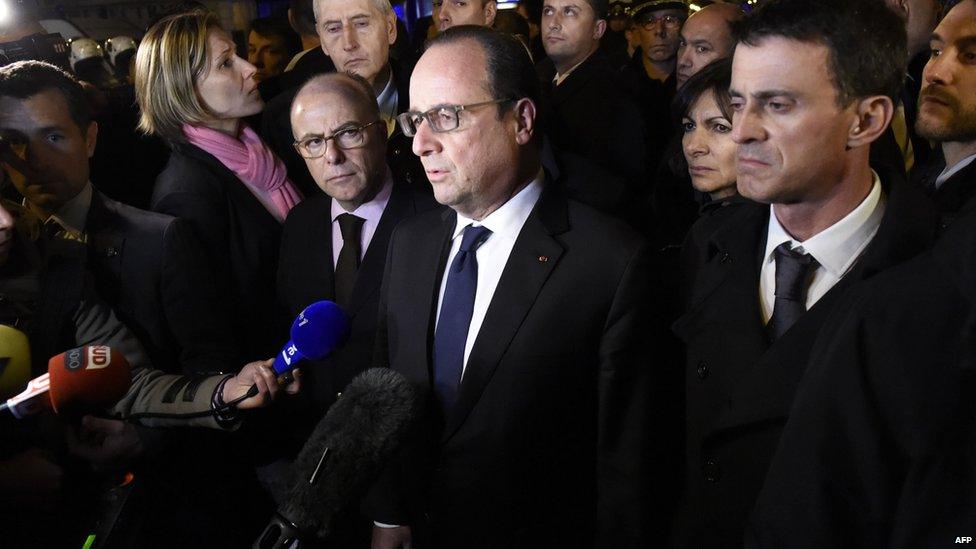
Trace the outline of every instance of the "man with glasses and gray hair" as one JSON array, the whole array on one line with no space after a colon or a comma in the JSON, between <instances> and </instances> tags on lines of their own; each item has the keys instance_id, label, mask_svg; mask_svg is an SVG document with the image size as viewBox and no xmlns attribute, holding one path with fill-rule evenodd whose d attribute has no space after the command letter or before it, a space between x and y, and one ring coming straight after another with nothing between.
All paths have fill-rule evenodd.
<instances>
[{"instance_id":1,"label":"man with glasses and gray hair","mask_svg":"<svg viewBox=\"0 0 976 549\"><path fill-rule=\"evenodd\" d=\"M405 219L392 236L380 303L376 366L388 366L404 374L428 403L400 459L373 491L366 508L375 522L373 548L419 546L439 548L556 547L642 547L647 543L650 494L648 447L654 439L648 424L651 323L649 253L646 243L625 225L567 197L564 185L547 177L540 164L541 136L537 125L538 79L524 47L514 38L480 27L461 25L436 36L420 60L411 79L411 109L398 118L422 162L438 202L449 207Z\"/></svg>"}]
</instances>

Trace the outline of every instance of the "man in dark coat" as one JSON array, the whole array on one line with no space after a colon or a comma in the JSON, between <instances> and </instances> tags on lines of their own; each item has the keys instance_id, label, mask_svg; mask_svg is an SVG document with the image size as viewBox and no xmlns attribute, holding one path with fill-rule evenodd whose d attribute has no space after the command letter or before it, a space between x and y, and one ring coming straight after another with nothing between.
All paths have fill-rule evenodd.
<instances>
[{"instance_id":1,"label":"man in dark coat","mask_svg":"<svg viewBox=\"0 0 976 549\"><path fill-rule=\"evenodd\" d=\"M562 187L548 180L541 168L538 131L535 124L538 83L528 55L516 39L479 27L464 26L449 29L434 39L416 67L411 86L412 111L406 114L406 133L414 133L414 150L422 159L438 201L452 209L427 212L402 223L391 240L380 304L377 360L404 374L423 396L427 405L407 453L373 492L368 509L376 525L373 548L401 547L413 538L429 547L642 547L650 537L644 530L649 516L648 404L651 357L647 244L623 224L565 197Z\"/></svg>"},{"instance_id":2,"label":"man in dark coat","mask_svg":"<svg viewBox=\"0 0 976 549\"><path fill-rule=\"evenodd\" d=\"M970 166L948 177L944 184L969 191L955 196L952 218L930 252L857 288L859 295L832 315L811 353L810 364L747 530L747 545L755 547L935 547L961 543L976 533L976 409L972 395L976 387L976 196L976 176ZM940 140L947 159L975 153L972 138L976 133L976 121L964 113L976 110L976 71L964 57L976 34L976 1L965 0L954 7L936 29L932 45L936 53L926 66L918 123L921 135Z\"/></svg>"},{"instance_id":3,"label":"man in dark coat","mask_svg":"<svg viewBox=\"0 0 976 549\"><path fill-rule=\"evenodd\" d=\"M606 2L602 0L548 0L543 7L541 31L548 58L537 66L543 91L543 105L547 136L555 149L584 158L628 184L628 191L618 213L634 203L646 185L644 130L640 109L629 94L622 91L616 74L605 54L599 51L600 40L606 29ZM600 181L590 181L591 185L598 186Z\"/></svg>"},{"instance_id":4,"label":"man in dark coat","mask_svg":"<svg viewBox=\"0 0 976 549\"><path fill-rule=\"evenodd\" d=\"M841 0L812 3L801 0L771 0L746 20L735 51L731 90L734 112L733 139L739 144L737 183L741 195L769 206L740 206L719 227L697 224L685 245L689 286L685 313L673 327L686 346L686 446L683 495L676 514L673 547L733 547L741 544L745 522L759 492L813 344L827 316L853 281L863 280L922 251L934 233L935 217L928 203L893 170L871 170L868 149L888 128L904 72L906 35L899 19L879 0L851 3ZM855 45L844 38L856 33L865 37Z\"/></svg>"}]
</instances>

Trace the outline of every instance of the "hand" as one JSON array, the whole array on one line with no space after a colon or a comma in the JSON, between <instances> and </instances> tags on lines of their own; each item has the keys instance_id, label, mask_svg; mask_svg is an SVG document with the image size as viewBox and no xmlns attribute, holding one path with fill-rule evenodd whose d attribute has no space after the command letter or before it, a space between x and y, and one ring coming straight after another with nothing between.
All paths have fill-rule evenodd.
<instances>
[{"instance_id":1,"label":"hand","mask_svg":"<svg viewBox=\"0 0 976 549\"><path fill-rule=\"evenodd\" d=\"M84 460L97 472L124 469L143 454L144 448L137 429L132 423L111 419L104 419L88 415L82 418L81 425L77 433L69 429L67 436L69 454Z\"/></svg>"},{"instance_id":2,"label":"hand","mask_svg":"<svg viewBox=\"0 0 976 549\"><path fill-rule=\"evenodd\" d=\"M291 371L293 379L285 385L281 386L272 368L273 358L265 361L258 361L247 364L239 373L224 384L222 397L224 402L228 403L245 395L253 384L258 388L258 394L237 404L237 409L248 409L262 407L273 401L279 390L283 389L287 394L296 394L300 389L300 372L297 368Z\"/></svg>"},{"instance_id":3,"label":"hand","mask_svg":"<svg viewBox=\"0 0 976 549\"><path fill-rule=\"evenodd\" d=\"M371 549L412 549L412 533L409 526L398 526L390 528L379 527L374 525L372 535Z\"/></svg>"},{"instance_id":4,"label":"hand","mask_svg":"<svg viewBox=\"0 0 976 549\"><path fill-rule=\"evenodd\" d=\"M36 448L31 448L0 463L0 507L9 508L51 511L55 509L61 498L63 471L61 467L51 461L44 452Z\"/></svg>"}]
</instances>

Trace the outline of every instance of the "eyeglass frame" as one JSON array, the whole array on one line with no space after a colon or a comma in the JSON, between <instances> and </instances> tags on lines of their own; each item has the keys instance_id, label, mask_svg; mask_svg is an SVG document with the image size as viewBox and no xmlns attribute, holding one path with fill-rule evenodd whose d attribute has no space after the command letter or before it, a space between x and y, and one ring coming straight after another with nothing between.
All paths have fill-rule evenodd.
<instances>
[{"instance_id":1,"label":"eyeglass frame","mask_svg":"<svg viewBox=\"0 0 976 549\"><path fill-rule=\"evenodd\" d=\"M661 17L654 17L653 15L645 19L638 21L638 25L646 31L651 31L660 22L662 22L665 28L673 28L678 26L687 19L677 15L668 14ZM674 19L673 23L669 24L667 19Z\"/></svg>"},{"instance_id":2,"label":"eyeglass frame","mask_svg":"<svg viewBox=\"0 0 976 549\"><path fill-rule=\"evenodd\" d=\"M302 158L311 159L320 158L325 155L328 147L328 141L333 140L337 148L341 150L351 150L363 147L366 144L365 137L363 143L352 147L344 147L340 145L337 136L345 132L356 131L363 135L365 129L376 124L385 122L381 119L358 126L348 127L337 130L328 136L314 136L299 140L293 141L293 146ZM325 144L322 154L315 156L306 156L302 151L302 144L311 139L323 139Z\"/></svg>"},{"instance_id":3,"label":"eyeglass frame","mask_svg":"<svg viewBox=\"0 0 976 549\"><path fill-rule=\"evenodd\" d=\"M466 111L486 106L500 104L517 100L513 97L508 98L496 99L483 102L460 105L441 105L423 112L409 111L399 114L396 118L401 130L405 136L410 137L416 136L416 130L412 133L408 132L403 120L410 120L404 117L419 116L428 123L434 133L447 133L455 130L460 127L460 119L459 112ZM453 112L455 124L452 128L437 130L431 120L432 114L443 109ZM419 124L413 124L414 128L419 128Z\"/></svg>"}]
</instances>

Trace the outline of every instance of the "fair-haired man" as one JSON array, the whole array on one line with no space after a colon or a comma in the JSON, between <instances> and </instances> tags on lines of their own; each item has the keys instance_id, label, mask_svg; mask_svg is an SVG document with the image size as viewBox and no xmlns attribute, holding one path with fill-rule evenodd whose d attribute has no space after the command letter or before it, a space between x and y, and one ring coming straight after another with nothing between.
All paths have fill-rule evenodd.
<instances>
[{"instance_id":1,"label":"fair-haired man","mask_svg":"<svg viewBox=\"0 0 976 549\"><path fill-rule=\"evenodd\" d=\"M496 0L433 0L433 10L432 17L436 24L438 32L442 32L453 26L466 25L475 25L487 27L493 27L497 8Z\"/></svg>"},{"instance_id":2,"label":"fair-haired man","mask_svg":"<svg viewBox=\"0 0 976 549\"><path fill-rule=\"evenodd\" d=\"M411 110L399 118L425 168L437 201L451 208L419 215L401 224L391 242L380 307L377 359L404 374L424 396L427 406L402 462L376 487L367 509L376 522L399 527L375 527L373 548L409 547L413 539L435 548L556 547L643 547L650 492L646 449L649 352L648 254L646 244L624 225L566 198L562 186L546 179L540 164L540 137L536 123L538 83L528 55L517 40L482 27L466 26L447 30L432 41L419 62L411 82Z\"/></svg>"},{"instance_id":3,"label":"fair-haired man","mask_svg":"<svg viewBox=\"0 0 976 549\"><path fill-rule=\"evenodd\" d=\"M717 59L730 57L735 44L732 33L732 25L744 16L742 9L736 4L726 3L717 3L705 7L691 15L681 28L677 59L677 87L682 86L687 79L711 62Z\"/></svg>"},{"instance_id":4,"label":"fair-haired man","mask_svg":"<svg viewBox=\"0 0 976 549\"><path fill-rule=\"evenodd\" d=\"M906 57L902 22L880 0L846 1L769 0L744 21L735 49L732 74L733 138L737 144L737 180L739 193L759 204L742 206L717 225L702 220L691 231L685 249L688 285L684 315L674 324L674 332L685 342L687 423L683 497L678 508L672 543L676 547L730 547L740 545L746 520L760 489L814 342L830 311L842 302L850 285L915 255L928 243L934 228L934 214L917 189L908 185L896 169L874 171L869 164L870 147L887 129L901 85Z\"/></svg>"}]
</instances>

